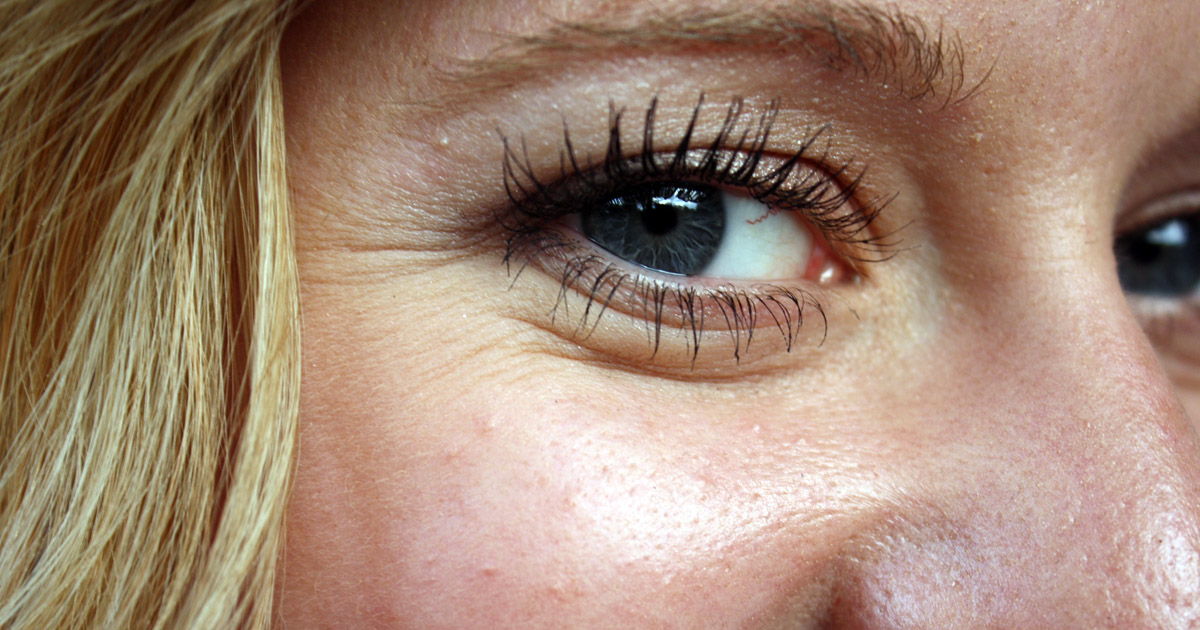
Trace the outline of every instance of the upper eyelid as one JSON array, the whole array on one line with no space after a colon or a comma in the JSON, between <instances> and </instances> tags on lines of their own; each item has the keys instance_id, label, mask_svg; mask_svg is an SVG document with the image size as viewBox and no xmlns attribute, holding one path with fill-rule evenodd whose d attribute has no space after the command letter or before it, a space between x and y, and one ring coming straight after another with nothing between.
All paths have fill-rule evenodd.
<instances>
[{"instance_id":1,"label":"upper eyelid","mask_svg":"<svg viewBox=\"0 0 1200 630\"><path fill-rule=\"evenodd\" d=\"M631 114L610 102L607 145L602 162L580 159L567 122L563 121L562 146L558 155L558 171L550 182L544 181L523 137L515 142L500 132L504 150L503 173L505 191L518 215L515 222L500 216L501 224L516 231L529 229L521 220L549 220L578 209L582 205L614 191L612 187L656 179L691 179L745 189L759 200L791 210L800 210L827 238L853 247L850 258L860 263L888 259L898 248L894 233L875 234L868 228L894 197L856 201L863 167L852 173L849 159L832 165L828 146L813 151L830 126L818 126L785 152L769 148L779 105L773 100L756 113L741 98L732 99L720 118L721 122L716 131L700 130L701 115L712 117L702 94L693 108L686 124L666 150L656 146L662 135L657 133L658 97L653 98L642 117L638 154L627 155L624 127ZM799 181L791 176L802 171Z\"/></svg>"},{"instance_id":2,"label":"upper eyelid","mask_svg":"<svg viewBox=\"0 0 1200 630\"><path fill-rule=\"evenodd\" d=\"M1200 187L1191 187L1158 196L1132 206L1133 210L1123 212L1114 226L1114 230L1118 235L1151 227L1158 223L1196 211L1200 206Z\"/></svg>"}]
</instances>

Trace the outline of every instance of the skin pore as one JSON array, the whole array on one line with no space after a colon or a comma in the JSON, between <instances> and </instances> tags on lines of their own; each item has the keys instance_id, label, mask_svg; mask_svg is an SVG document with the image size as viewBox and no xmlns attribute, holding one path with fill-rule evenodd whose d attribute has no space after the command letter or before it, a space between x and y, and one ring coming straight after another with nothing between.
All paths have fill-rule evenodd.
<instances>
[{"instance_id":1,"label":"skin pore","mask_svg":"<svg viewBox=\"0 0 1200 630\"><path fill-rule=\"evenodd\" d=\"M856 5L704 0L577 2L571 0L375 2L315 2L290 29L283 49L289 169L302 287L304 361L300 451L279 589L281 628L1191 628L1200 624L1200 449L1190 417L1200 417L1200 323L1186 302L1125 295L1115 272L1113 238L1158 220L1158 202L1200 187L1200 74L1193 52L1200 19L1191 0L1154 3L908 0L869 10ZM718 164L740 164L758 139L765 168L777 166L811 143L787 181L824 181L851 194L834 216L883 208L859 233L885 246L865 252L800 213L790 213L839 271L826 283L801 264L794 275L752 281L654 274L582 239L577 218L550 216L584 192L599 196L603 187L562 188L614 163L663 169L683 146L687 182L700 179L707 146ZM637 289L639 276L674 287L661 299ZM797 299L767 304L768 285ZM729 195L755 195L721 181Z\"/></svg>"}]
</instances>

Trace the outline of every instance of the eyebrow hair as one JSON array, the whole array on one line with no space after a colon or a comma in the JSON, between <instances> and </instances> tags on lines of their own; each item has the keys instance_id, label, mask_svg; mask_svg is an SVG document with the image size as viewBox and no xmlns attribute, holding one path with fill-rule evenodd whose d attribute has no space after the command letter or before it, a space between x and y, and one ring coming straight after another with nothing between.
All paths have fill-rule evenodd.
<instances>
[{"instance_id":1,"label":"eyebrow hair","mask_svg":"<svg viewBox=\"0 0 1200 630\"><path fill-rule=\"evenodd\" d=\"M991 70L967 89L965 48L957 35L949 35L939 26L935 29L915 15L864 4L840 4L819 0L798 6L790 5L767 9L693 10L689 12L657 10L628 23L611 16L590 21L556 21L549 29L533 34L502 34L503 43L482 59L462 61L455 78L484 82L496 81L563 61L563 55L590 55L612 51L708 49L726 47L779 50L791 54L800 52L825 68L856 73L913 99L938 98L945 108L966 99L977 91L991 74Z\"/></svg>"}]
</instances>

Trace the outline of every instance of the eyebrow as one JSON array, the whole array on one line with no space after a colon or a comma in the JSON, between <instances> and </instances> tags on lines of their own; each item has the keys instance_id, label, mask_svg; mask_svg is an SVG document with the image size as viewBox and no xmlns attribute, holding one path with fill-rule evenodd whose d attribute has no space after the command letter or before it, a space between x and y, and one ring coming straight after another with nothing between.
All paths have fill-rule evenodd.
<instances>
[{"instance_id":1,"label":"eyebrow","mask_svg":"<svg viewBox=\"0 0 1200 630\"><path fill-rule=\"evenodd\" d=\"M502 34L503 43L481 59L461 61L455 78L504 85L517 75L562 63L564 55L587 56L605 52L710 50L725 47L802 54L827 69L855 73L912 99L938 98L946 107L966 99L980 88L992 70L967 88L965 51L961 40L909 13L857 3L846 5L818 1L767 9L695 10L659 10L625 21L611 15L599 20L557 21L547 29L533 34Z\"/></svg>"}]
</instances>

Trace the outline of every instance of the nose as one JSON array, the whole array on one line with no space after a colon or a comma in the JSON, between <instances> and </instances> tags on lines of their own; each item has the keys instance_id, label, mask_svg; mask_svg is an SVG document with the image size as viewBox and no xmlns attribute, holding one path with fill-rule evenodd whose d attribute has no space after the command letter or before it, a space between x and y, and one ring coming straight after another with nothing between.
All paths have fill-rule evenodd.
<instances>
[{"instance_id":1,"label":"nose","mask_svg":"<svg viewBox=\"0 0 1200 630\"><path fill-rule=\"evenodd\" d=\"M1003 273L962 291L966 311L947 318L940 340L921 357L931 367L903 393L911 400L941 401L919 412L928 420L917 445L922 468L913 463L904 474L906 491L898 508L855 537L841 566L833 628L1200 628L1200 456L1194 431L1113 279L1082 260L1066 260L1025 273Z\"/></svg>"}]
</instances>

